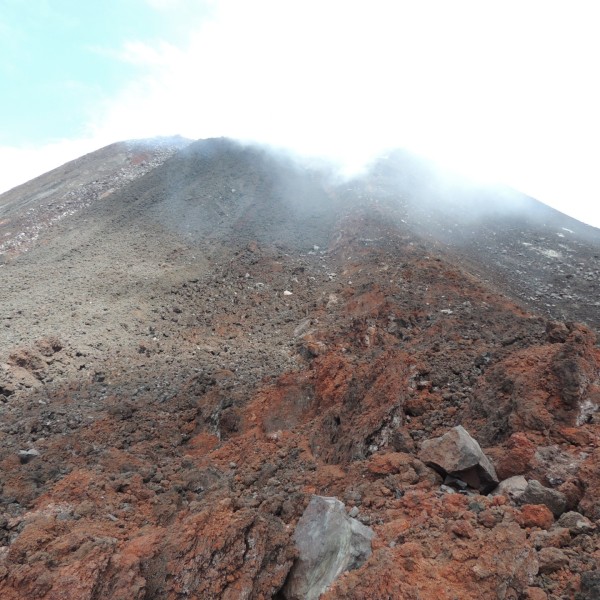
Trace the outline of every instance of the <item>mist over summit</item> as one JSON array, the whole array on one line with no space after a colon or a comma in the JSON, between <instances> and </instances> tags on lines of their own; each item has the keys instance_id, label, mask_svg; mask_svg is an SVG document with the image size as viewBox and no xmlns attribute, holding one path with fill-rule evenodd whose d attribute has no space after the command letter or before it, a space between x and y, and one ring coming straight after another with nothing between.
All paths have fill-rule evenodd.
<instances>
[{"instance_id":1,"label":"mist over summit","mask_svg":"<svg viewBox=\"0 0 600 600\"><path fill-rule=\"evenodd\" d=\"M403 150L388 152L359 174L343 177L331 166L263 146L222 138L197 140L171 138L120 142L88 154L0 196L0 596L7 598L335 598L594 598L598 581L600 353L596 339L600 325L600 232L509 188L471 182Z\"/></svg>"}]
</instances>

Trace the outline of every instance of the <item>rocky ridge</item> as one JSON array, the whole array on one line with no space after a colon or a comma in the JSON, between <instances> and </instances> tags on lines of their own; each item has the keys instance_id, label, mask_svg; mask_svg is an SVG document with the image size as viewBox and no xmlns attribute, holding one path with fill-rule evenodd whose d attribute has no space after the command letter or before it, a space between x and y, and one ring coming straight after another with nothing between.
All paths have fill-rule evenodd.
<instances>
[{"instance_id":1,"label":"rocky ridge","mask_svg":"<svg viewBox=\"0 0 600 600\"><path fill-rule=\"evenodd\" d=\"M117 143L67 164L3 194L0 206L0 262L29 250L46 230L64 219L73 216L97 201L102 200L160 165L190 142L182 138L158 138Z\"/></svg>"}]
</instances>

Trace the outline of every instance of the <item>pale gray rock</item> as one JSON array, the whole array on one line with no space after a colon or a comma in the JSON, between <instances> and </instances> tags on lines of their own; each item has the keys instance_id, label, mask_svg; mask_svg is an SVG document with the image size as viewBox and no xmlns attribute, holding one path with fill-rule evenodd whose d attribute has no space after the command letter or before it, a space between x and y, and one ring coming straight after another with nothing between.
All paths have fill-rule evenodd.
<instances>
[{"instance_id":1,"label":"pale gray rock","mask_svg":"<svg viewBox=\"0 0 600 600\"><path fill-rule=\"evenodd\" d=\"M419 454L419 459L443 475L450 475L464 481L471 487L487 494L498 485L499 480L491 461L486 457L478 443L463 427L459 425L440 437L424 441Z\"/></svg>"},{"instance_id":2,"label":"pale gray rock","mask_svg":"<svg viewBox=\"0 0 600 600\"><path fill-rule=\"evenodd\" d=\"M335 498L314 496L299 521L293 536L299 555L291 570L283 590L284 596L287 600L317 600L343 572L358 568L367 560L371 553L371 542L375 534L372 530L347 515L344 504Z\"/></svg>"},{"instance_id":3,"label":"pale gray rock","mask_svg":"<svg viewBox=\"0 0 600 600\"><path fill-rule=\"evenodd\" d=\"M566 510L566 498L564 494L556 490L542 486L537 480L530 480L524 492L519 496L519 504L543 504L549 508L555 517L559 517Z\"/></svg>"},{"instance_id":4,"label":"pale gray rock","mask_svg":"<svg viewBox=\"0 0 600 600\"><path fill-rule=\"evenodd\" d=\"M549 547L561 548L567 546L571 541L572 537L567 528L561 527L552 527L551 531L537 530L530 532L529 536L530 544L537 550Z\"/></svg>"},{"instance_id":5,"label":"pale gray rock","mask_svg":"<svg viewBox=\"0 0 600 600\"><path fill-rule=\"evenodd\" d=\"M502 495L515 502L520 498L527 488L528 483L524 476L518 475L502 481L492 493L491 495L494 496Z\"/></svg>"},{"instance_id":6,"label":"pale gray rock","mask_svg":"<svg viewBox=\"0 0 600 600\"><path fill-rule=\"evenodd\" d=\"M591 532L595 529L595 525L589 519L577 512L573 511L569 511L561 515L556 524L559 527L567 528L572 535L578 535Z\"/></svg>"}]
</instances>

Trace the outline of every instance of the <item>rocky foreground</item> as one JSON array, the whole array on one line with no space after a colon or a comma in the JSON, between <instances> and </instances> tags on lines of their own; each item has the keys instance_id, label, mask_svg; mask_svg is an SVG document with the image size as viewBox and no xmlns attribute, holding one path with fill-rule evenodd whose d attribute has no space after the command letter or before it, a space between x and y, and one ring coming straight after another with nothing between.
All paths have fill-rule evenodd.
<instances>
[{"instance_id":1,"label":"rocky foreground","mask_svg":"<svg viewBox=\"0 0 600 600\"><path fill-rule=\"evenodd\" d=\"M389 165L369 177L339 184L324 173L222 140L193 143L140 176L45 228L23 253L12 245L0 270L0 597L4 599L347 599L596 599L600 597L600 357L595 289L600 234L553 213L485 217L466 227L458 206L451 210L453 223L407 181L389 183ZM12 192L11 206L27 197Z\"/></svg>"}]
</instances>

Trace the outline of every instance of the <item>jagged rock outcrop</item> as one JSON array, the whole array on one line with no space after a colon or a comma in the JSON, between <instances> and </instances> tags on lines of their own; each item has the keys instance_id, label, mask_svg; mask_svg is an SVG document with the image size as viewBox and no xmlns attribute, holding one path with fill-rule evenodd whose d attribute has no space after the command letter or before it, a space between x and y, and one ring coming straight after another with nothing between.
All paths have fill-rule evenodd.
<instances>
[{"instance_id":1,"label":"jagged rock outcrop","mask_svg":"<svg viewBox=\"0 0 600 600\"><path fill-rule=\"evenodd\" d=\"M485 455L478 444L461 425L455 427L441 437L423 441L419 455L420 460L444 474L460 479L473 488L485 493L489 492L497 486L499 482L496 472L492 463Z\"/></svg>"},{"instance_id":2,"label":"jagged rock outcrop","mask_svg":"<svg viewBox=\"0 0 600 600\"><path fill-rule=\"evenodd\" d=\"M373 530L365 526L355 519L348 516L342 502L334 498L314 496L299 521L293 537L299 555L292 567L284 588L284 597L288 600L317 600L337 578L342 573L360 567L371 554L371 544L374 534Z\"/></svg>"}]
</instances>

